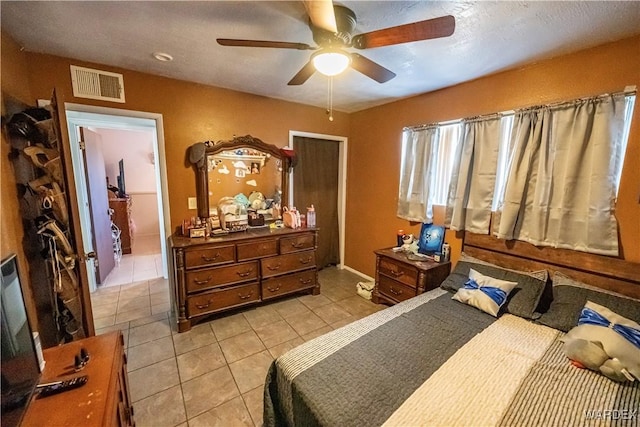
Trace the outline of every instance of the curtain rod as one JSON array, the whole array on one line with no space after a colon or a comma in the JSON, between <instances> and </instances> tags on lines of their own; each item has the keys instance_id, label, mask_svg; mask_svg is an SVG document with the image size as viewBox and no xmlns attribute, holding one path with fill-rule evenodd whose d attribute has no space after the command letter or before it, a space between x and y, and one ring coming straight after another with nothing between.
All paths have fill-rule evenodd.
<instances>
[{"instance_id":1,"label":"curtain rod","mask_svg":"<svg viewBox=\"0 0 640 427\"><path fill-rule=\"evenodd\" d=\"M613 93L575 99L570 101L560 101L553 103L537 105L533 105L528 107L523 107L498 113L494 113L469 117L468 118L456 119L447 121L403 127L403 131L412 130L410 131L424 130L430 128L457 124L463 122L472 122L510 115L516 112L539 108L553 108L571 104L572 103L602 98L610 96L615 96L622 95L627 96L636 95L637 91L635 86L626 86L623 91Z\"/></svg>"}]
</instances>

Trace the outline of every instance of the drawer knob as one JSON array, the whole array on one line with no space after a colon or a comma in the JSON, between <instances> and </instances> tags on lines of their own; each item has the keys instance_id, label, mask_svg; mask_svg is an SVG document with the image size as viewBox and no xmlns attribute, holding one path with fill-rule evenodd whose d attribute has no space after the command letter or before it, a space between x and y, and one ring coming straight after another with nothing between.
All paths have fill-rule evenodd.
<instances>
[{"instance_id":1,"label":"drawer knob","mask_svg":"<svg viewBox=\"0 0 640 427\"><path fill-rule=\"evenodd\" d=\"M312 279L304 279L300 278L299 281L301 284L306 285L312 282Z\"/></svg>"},{"instance_id":2,"label":"drawer knob","mask_svg":"<svg viewBox=\"0 0 640 427\"><path fill-rule=\"evenodd\" d=\"M308 258L304 259L300 258L299 261L302 264L307 264L311 262L312 261L312 257L310 255Z\"/></svg>"},{"instance_id":3,"label":"drawer knob","mask_svg":"<svg viewBox=\"0 0 640 427\"><path fill-rule=\"evenodd\" d=\"M196 307L199 309L205 309L209 307L212 301L210 300L208 300L206 304L196 304Z\"/></svg>"},{"instance_id":4,"label":"drawer knob","mask_svg":"<svg viewBox=\"0 0 640 427\"><path fill-rule=\"evenodd\" d=\"M391 270L390 272L393 276L397 278L402 276L405 273L402 271Z\"/></svg>"},{"instance_id":5,"label":"drawer knob","mask_svg":"<svg viewBox=\"0 0 640 427\"><path fill-rule=\"evenodd\" d=\"M253 269L249 269L244 272L237 272L237 275L244 278L245 277L249 276L253 271Z\"/></svg>"},{"instance_id":6,"label":"drawer knob","mask_svg":"<svg viewBox=\"0 0 640 427\"><path fill-rule=\"evenodd\" d=\"M291 246L295 248L302 248L304 246L304 242L294 241L292 243L291 241Z\"/></svg>"},{"instance_id":7,"label":"drawer knob","mask_svg":"<svg viewBox=\"0 0 640 427\"><path fill-rule=\"evenodd\" d=\"M269 286L266 288L271 292L278 292L276 291L280 290L281 286L279 283L276 288L273 288Z\"/></svg>"},{"instance_id":8,"label":"drawer knob","mask_svg":"<svg viewBox=\"0 0 640 427\"><path fill-rule=\"evenodd\" d=\"M212 276L210 275L204 280L200 280L196 278L193 279L193 282L198 285L203 285L207 284L212 280Z\"/></svg>"},{"instance_id":9,"label":"drawer knob","mask_svg":"<svg viewBox=\"0 0 640 427\"><path fill-rule=\"evenodd\" d=\"M249 299L252 295L253 294L253 290L251 290L248 295L243 295L239 293L238 292L238 297L243 300Z\"/></svg>"},{"instance_id":10,"label":"drawer knob","mask_svg":"<svg viewBox=\"0 0 640 427\"><path fill-rule=\"evenodd\" d=\"M272 265L267 265L267 268L271 271L276 271L280 269L281 265L279 262L278 264Z\"/></svg>"},{"instance_id":11,"label":"drawer knob","mask_svg":"<svg viewBox=\"0 0 640 427\"><path fill-rule=\"evenodd\" d=\"M201 255L202 260L203 260L206 262L210 262L215 261L218 257L219 259L220 253L218 252L212 257L207 257L205 254Z\"/></svg>"},{"instance_id":12,"label":"drawer knob","mask_svg":"<svg viewBox=\"0 0 640 427\"><path fill-rule=\"evenodd\" d=\"M390 287L390 292L393 294L398 296L402 294L403 292L402 290L398 291L397 291L392 287Z\"/></svg>"}]
</instances>

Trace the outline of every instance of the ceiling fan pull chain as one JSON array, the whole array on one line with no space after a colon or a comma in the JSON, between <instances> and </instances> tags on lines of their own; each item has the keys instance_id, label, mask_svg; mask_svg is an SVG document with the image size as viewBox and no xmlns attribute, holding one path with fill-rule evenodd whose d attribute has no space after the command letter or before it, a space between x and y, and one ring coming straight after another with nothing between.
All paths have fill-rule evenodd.
<instances>
[{"instance_id":1,"label":"ceiling fan pull chain","mask_svg":"<svg viewBox=\"0 0 640 427\"><path fill-rule=\"evenodd\" d=\"M332 95L333 89L333 76L329 76L328 79L328 106L327 113L329 116L329 121L333 121L333 93Z\"/></svg>"}]
</instances>

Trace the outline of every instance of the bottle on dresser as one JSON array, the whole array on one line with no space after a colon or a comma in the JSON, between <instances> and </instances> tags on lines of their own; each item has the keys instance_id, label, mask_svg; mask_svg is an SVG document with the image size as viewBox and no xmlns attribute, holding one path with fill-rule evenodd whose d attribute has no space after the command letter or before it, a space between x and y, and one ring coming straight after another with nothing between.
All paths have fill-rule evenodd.
<instances>
[{"instance_id":1,"label":"bottle on dresser","mask_svg":"<svg viewBox=\"0 0 640 427\"><path fill-rule=\"evenodd\" d=\"M313 203L311 206L307 208L307 213L306 217L307 227L310 228L315 228L316 226L316 214L315 209Z\"/></svg>"}]
</instances>

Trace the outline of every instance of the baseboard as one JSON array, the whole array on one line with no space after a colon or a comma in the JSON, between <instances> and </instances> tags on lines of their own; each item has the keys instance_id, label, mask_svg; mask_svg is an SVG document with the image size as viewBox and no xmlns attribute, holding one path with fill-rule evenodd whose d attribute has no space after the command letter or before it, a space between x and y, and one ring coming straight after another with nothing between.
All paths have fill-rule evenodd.
<instances>
[{"instance_id":1,"label":"baseboard","mask_svg":"<svg viewBox=\"0 0 640 427\"><path fill-rule=\"evenodd\" d=\"M365 279L372 282L375 282L375 279L361 272L350 267L343 265L339 265L338 268L346 270L360 276Z\"/></svg>"}]
</instances>

